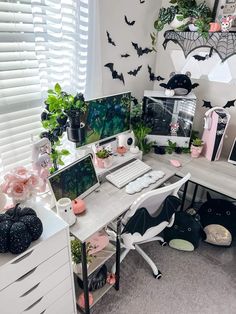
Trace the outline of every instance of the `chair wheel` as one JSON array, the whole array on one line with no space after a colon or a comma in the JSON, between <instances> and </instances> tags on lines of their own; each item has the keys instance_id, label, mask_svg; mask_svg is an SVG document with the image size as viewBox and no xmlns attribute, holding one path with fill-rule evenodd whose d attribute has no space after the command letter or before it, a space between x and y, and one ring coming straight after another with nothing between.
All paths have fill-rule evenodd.
<instances>
[{"instance_id":1,"label":"chair wheel","mask_svg":"<svg viewBox=\"0 0 236 314\"><path fill-rule=\"evenodd\" d=\"M167 244L167 242L163 241L158 241L161 246L166 246Z\"/></svg>"},{"instance_id":2,"label":"chair wheel","mask_svg":"<svg viewBox=\"0 0 236 314\"><path fill-rule=\"evenodd\" d=\"M162 274L159 270L158 273L159 274L153 274L153 277L156 279L161 279L162 278Z\"/></svg>"}]
</instances>

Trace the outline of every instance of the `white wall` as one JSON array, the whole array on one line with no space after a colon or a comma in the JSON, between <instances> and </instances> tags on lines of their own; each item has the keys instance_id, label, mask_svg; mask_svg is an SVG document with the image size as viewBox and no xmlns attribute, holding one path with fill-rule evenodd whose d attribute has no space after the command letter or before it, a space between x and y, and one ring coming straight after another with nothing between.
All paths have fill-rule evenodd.
<instances>
[{"instance_id":1,"label":"white wall","mask_svg":"<svg viewBox=\"0 0 236 314\"><path fill-rule=\"evenodd\" d=\"M236 99L236 95L235 82L233 81L230 83L212 82L205 78L201 78L197 80L192 81L200 84L200 86L194 90L195 94L197 95L198 101L196 113L194 123L194 129L200 131L201 134L203 130L203 117L206 110L205 108L202 108L202 101L203 99L211 101L213 106L221 106L225 105L228 100ZM173 50L180 50L181 52L180 59L183 58L183 54L179 46L171 42L169 42L166 50L163 49L162 44L164 39L163 34L164 32L160 32L158 39L158 50L156 62L156 72L167 79L170 73L175 70L170 56ZM229 127L227 131L227 138L225 138L223 151L222 154L228 156L231 146L236 135L236 107L229 108L229 112L231 115L231 119ZM229 64L231 71L236 77L236 55L229 59ZM169 0L163 0L163 6L169 6ZM213 6L214 0L208 0L207 3L211 6ZM155 89L159 89L158 84L155 84ZM199 51L195 50L195 54ZM203 48L199 49L202 51Z\"/></svg>"},{"instance_id":2,"label":"white wall","mask_svg":"<svg viewBox=\"0 0 236 314\"><path fill-rule=\"evenodd\" d=\"M155 66L156 54L152 52L139 57L133 47L131 41L138 43L142 48L151 47L151 43L150 34L153 30L153 23L158 13L161 1L151 0L147 0L141 5L139 0L99 0L100 10L101 49L102 55L102 69L103 91L103 95L107 95L130 90L135 97L142 98L145 89L153 89L153 84L149 79L147 68L148 63L154 70ZM124 75L125 85L118 79L112 79L110 70L104 67L105 64L110 62L114 63L114 67L118 73L122 72ZM142 64L142 68L136 77L128 75L127 72L136 68ZM116 47L108 43L107 40L106 31L108 31L116 45ZM134 26L128 26L124 20L124 15L126 15L129 21L136 20ZM121 58L120 54L129 53L131 56L127 58Z\"/></svg>"}]
</instances>

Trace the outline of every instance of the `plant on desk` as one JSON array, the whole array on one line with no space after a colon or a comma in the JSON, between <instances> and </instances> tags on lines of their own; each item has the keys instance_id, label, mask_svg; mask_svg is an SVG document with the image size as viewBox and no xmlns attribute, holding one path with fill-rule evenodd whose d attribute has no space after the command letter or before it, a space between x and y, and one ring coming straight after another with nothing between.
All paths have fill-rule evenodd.
<instances>
[{"instance_id":1,"label":"plant on desk","mask_svg":"<svg viewBox=\"0 0 236 314\"><path fill-rule=\"evenodd\" d=\"M203 148L203 144L204 144L202 140L199 138L195 138L192 142L190 149L191 153L191 157L196 158L198 158L199 157L201 153Z\"/></svg>"},{"instance_id":2,"label":"plant on desk","mask_svg":"<svg viewBox=\"0 0 236 314\"><path fill-rule=\"evenodd\" d=\"M141 122L134 126L133 130L136 140L136 144L139 148L144 154L149 153L153 145L153 142L148 141L147 136L151 131L151 128L147 127L143 122Z\"/></svg>"},{"instance_id":3,"label":"plant on desk","mask_svg":"<svg viewBox=\"0 0 236 314\"><path fill-rule=\"evenodd\" d=\"M112 152L107 148L102 147L98 147L96 154L96 159L95 164L100 168L109 168L112 164Z\"/></svg>"},{"instance_id":4,"label":"plant on desk","mask_svg":"<svg viewBox=\"0 0 236 314\"><path fill-rule=\"evenodd\" d=\"M75 238L71 240L71 250L73 265L73 269L75 273L81 273L82 271L82 243L76 238ZM93 248L89 242L86 243L87 262L87 269L95 256L93 256L89 253L92 249Z\"/></svg>"}]
</instances>

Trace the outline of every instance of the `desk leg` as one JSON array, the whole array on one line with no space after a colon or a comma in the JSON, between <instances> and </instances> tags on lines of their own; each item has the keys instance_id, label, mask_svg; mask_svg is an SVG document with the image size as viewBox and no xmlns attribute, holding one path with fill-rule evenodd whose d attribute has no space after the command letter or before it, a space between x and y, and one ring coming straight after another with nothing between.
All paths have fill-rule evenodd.
<instances>
[{"instance_id":1,"label":"desk leg","mask_svg":"<svg viewBox=\"0 0 236 314\"><path fill-rule=\"evenodd\" d=\"M197 193L198 189L198 184L195 184L194 192L193 195L191 203L191 207L193 207Z\"/></svg>"},{"instance_id":2,"label":"desk leg","mask_svg":"<svg viewBox=\"0 0 236 314\"><path fill-rule=\"evenodd\" d=\"M182 202L180 209L180 211L183 211L185 202L186 195L188 187L188 181L187 181L184 186L184 188Z\"/></svg>"},{"instance_id":3,"label":"desk leg","mask_svg":"<svg viewBox=\"0 0 236 314\"><path fill-rule=\"evenodd\" d=\"M116 244L116 274L116 279L115 288L118 292L119 288L120 276L120 243L121 225L121 218L119 217L117 221L117 227Z\"/></svg>"},{"instance_id":4,"label":"desk leg","mask_svg":"<svg viewBox=\"0 0 236 314\"><path fill-rule=\"evenodd\" d=\"M87 257L86 246L86 242L83 242L82 245L82 266L83 284L84 295L85 303L85 312L86 314L90 314L89 299L88 283L87 266Z\"/></svg>"}]
</instances>

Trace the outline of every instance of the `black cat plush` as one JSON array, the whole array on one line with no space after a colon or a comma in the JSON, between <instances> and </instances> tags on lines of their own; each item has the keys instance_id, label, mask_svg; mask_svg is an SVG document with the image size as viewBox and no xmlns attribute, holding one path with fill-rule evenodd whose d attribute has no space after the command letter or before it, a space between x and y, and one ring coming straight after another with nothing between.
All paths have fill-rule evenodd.
<instances>
[{"instance_id":1,"label":"black cat plush","mask_svg":"<svg viewBox=\"0 0 236 314\"><path fill-rule=\"evenodd\" d=\"M169 245L171 247L178 250L187 251L192 251L197 248L201 239L205 237L203 230L198 217L195 215L193 216L185 212L177 212L175 215L175 220L173 226L170 228L164 228L164 239Z\"/></svg>"},{"instance_id":2,"label":"black cat plush","mask_svg":"<svg viewBox=\"0 0 236 314\"><path fill-rule=\"evenodd\" d=\"M200 216L200 220L203 227L206 235L206 239L205 241L211 244L219 246L229 247L233 240L233 238L236 234L236 206L231 202L227 200L221 199L215 199L211 198L210 194L207 192L207 200L200 208L198 213Z\"/></svg>"},{"instance_id":3,"label":"black cat plush","mask_svg":"<svg viewBox=\"0 0 236 314\"><path fill-rule=\"evenodd\" d=\"M170 78L167 84L165 83L161 83L160 86L165 88L165 95L170 97L176 95L182 96L186 95L190 93L192 89L193 89L200 85L197 83L192 84L191 79L190 81L191 74L190 72L186 72L186 74L177 74L174 72L173 71L170 75Z\"/></svg>"}]
</instances>

